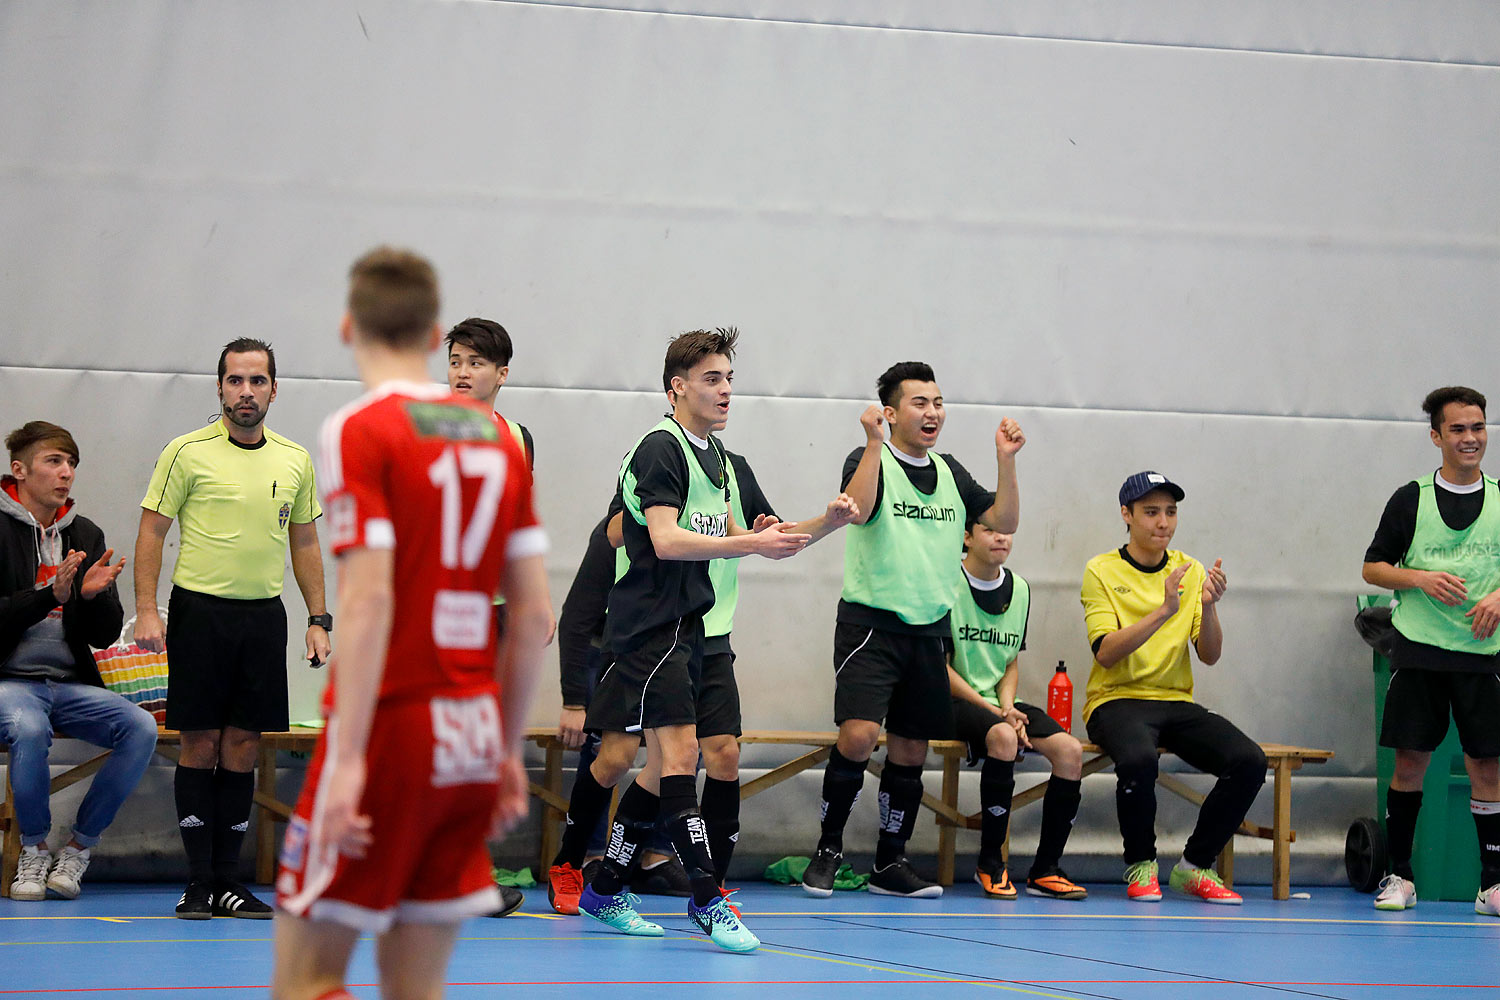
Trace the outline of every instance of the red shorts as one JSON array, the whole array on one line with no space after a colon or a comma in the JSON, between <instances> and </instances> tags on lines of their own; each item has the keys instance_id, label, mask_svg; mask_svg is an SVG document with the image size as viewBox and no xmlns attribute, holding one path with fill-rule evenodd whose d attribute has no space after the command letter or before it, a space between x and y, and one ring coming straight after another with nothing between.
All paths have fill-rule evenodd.
<instances>
[{"instance_id":1,"label":"red shorts","mask_svg":"<svg viewBox=\"0 0 1500 1000\"><path fill-rule=\"evenodd\" d=\"M338 721L335 716L317 745L299 801L286 831L276 884L278 907L296 916L333 922L371 933L381 933L397 922L453 924L500 908L486 841L497 800L497 780L502 751L498 702L493 691L476 695L442 696L378 705L366 750L367 778L360 810L371 817L373 841L362 859L339 855L335 848L311 849L321 825L320 783Z\"/></svg>"}]
</instances>

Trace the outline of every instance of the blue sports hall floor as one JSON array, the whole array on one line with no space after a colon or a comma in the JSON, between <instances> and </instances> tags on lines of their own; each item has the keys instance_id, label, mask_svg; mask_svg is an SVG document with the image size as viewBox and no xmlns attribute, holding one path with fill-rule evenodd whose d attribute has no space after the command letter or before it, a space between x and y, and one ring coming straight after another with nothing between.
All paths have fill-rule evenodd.
<instances>
[{"instance_id":1,"label":"blue sports hall floor","mask_svg":"<svg viewBox=\"0 0 1500 1000\"><path fill-rule=\"evenodd\" d=\"M736 896L763 945L750 956L722 953L690 927L680 900L646 896L639 909L668 928L665 939L626 939L584 919L553 915L541 889L529 890L524 908L510 917L467 923L449 970L448 997L579 997L607 987L611 996L868 1000L874 987L895 998L1038 997L1067 998L1223 998L1227 1000L1308 997L1353 1000L1500 997L1500 920L1474 914L1471 902L1426 902L1400 915L1373 911L1370 897L1339 886L1311 888L1311 899L1273 902L1268 887L1245 886L1243 907L1222 907L1170 896L1158 904L1127 904L1122 885L1090 885L1091 899L1078 904L1025 897L1011 903L986 899L972 883L955 886L940 900L897 900L859 892L817 901L797 889L752 882ZM179 921L171 916L180 886L88 883L80 900L25 903L0 900L0 998L225 998L266 995L270 975L272 923L245 920ZM377 998L372 949L362 942L351 968L350 984L356 997Z\"/></svg>"}]
</instances>

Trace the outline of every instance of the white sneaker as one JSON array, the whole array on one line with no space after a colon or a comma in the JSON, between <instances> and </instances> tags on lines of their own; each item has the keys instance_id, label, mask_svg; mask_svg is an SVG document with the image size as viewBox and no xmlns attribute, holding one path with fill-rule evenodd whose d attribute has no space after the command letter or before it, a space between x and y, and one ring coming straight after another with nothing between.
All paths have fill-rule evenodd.
<instances>
[{"instance_id":1,"label":"white sneaker","mask_svg":"<svg viewBox=\"0 0 1500 1000\"><path fill-rule=\"evenodd\" d=\"M11 896L12 900L31 901L39 901L45 898L48 874L52 861L51 854L34 846L23 847L19 859L17 871L11 887Z\"/></svg>"},{"instance_id":2,"label":"white sneaker","mask_svg":"<svg viewBox=\"0 0 1500 1000\"><path fill-rule=\"evenodd\" d=\"M1375 909L1391 911L1401 911L1415 906L1417 901L1414 882L1395 874L1389 874L1382 879L1374 903Z\"/></svg>"},{"instance_id":3,"label":"white sneaker","mask_svg":"<svg viewBox=\"0 0 1500 1000\"><path fill-rule=\"evenodd\" d=\"M89 849L78 850L70 845L64 848L56 857L50 876L46 879L46 887L64 898L71 899L77 898L81 891L81 880L91 860Z\"/></svg>"},{"instance_id":4,"label":"white sneaker","mask_svg":"<svg viewBox=\"0 0 1500 1000\"><path fill-rule=\"evenodd\" d=\"M1500 882L1478 892L1475 903L1475 913L1500 917Z\"/></svg>"}]
</instances>

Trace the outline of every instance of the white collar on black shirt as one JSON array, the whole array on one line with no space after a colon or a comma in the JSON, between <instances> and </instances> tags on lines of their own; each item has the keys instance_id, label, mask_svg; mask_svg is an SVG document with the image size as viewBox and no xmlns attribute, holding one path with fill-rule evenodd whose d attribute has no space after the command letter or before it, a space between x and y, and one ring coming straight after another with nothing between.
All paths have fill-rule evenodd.
<instances>
[{"instance_id":1,"label":"white collar on black shirt","mask_svg":"<svg viewBox=\"0 0 1500 1000\"><path fill-rule=\"evenodd\" d=\"M1447 491L1457 494L1468 494L1480 491L1484 486L1484 479L1482 475L1473 483L1465 485L1457 485L1446 480L1439 471L1434 473L1434 483Z\"/></svg>"},{"instance_id":2,"label":"white collar on black shirt","mask_svg":"<svg viewBox=\"0 0 1500 1000\"><path fill-rule=\"evenodd\" d=\"M1006 579L1007 570L1002 565L999 575L993 580L984 580L974 577L966 566L962 567L971 587L981 591L991 591L999 589Z\"/></svg>"},{"instance_id":3,"label":"white collar on black shirt","mask_svg":"<svg viewBox=\"0 0 1500 1000\"><path fill-rule=\"evenodd\" d=\"M709 446L709 442L707 438L700 438L694 435L683 427L682 429L684 436L700 450L706 450Z\"/></svg>"},{"instance_id":4,"label":"white collar on black shirt","mask_svg":"<svg viewBox=\"0 0 1500 1000\"><path fill-rule=\"evenodd\" d=\"M929 454L919 458L909 455L897 448L892 444L887 444L895 457L899 460L909 465L916 467L924 467L931 464L931 458Z\"/></svg>"}]
</instances>

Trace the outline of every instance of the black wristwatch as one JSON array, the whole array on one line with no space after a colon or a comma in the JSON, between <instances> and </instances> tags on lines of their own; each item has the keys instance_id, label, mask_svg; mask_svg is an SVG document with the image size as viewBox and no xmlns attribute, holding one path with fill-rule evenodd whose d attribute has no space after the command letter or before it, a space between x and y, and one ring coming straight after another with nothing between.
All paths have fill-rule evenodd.
<instances>
[{"instance_id":1,"label":"black wristwatch","mask_svg":"<svg viewBox=\"0 0 1500 1000\"><path fill-rule=\"evenodd\" d=\"M319 626L329 633L333 632L333 617L330 612L318 615L311 615L308 619L308 627Z\"/></svg>"}]
</instances>

